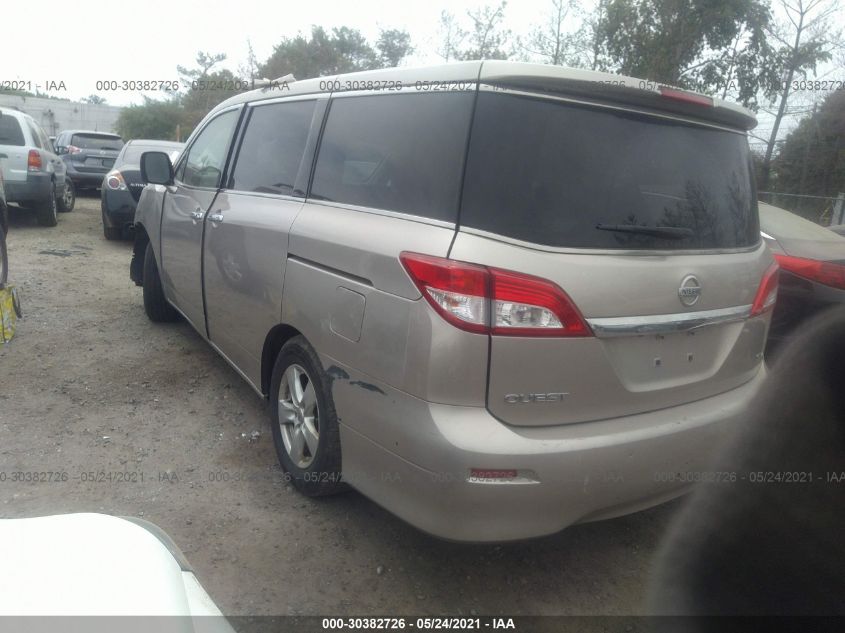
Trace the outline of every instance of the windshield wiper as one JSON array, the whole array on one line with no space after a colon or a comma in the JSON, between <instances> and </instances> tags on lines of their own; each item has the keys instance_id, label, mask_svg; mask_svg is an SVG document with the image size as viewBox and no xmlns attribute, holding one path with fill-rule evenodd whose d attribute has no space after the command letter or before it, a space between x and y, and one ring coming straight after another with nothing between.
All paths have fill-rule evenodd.
<instances>
[{"instance_id":1,"label":"windshield wiper","mask_svg":"<svg viewBox=\"0 0 845 633\"><path fill-rule=\"evenodd\" d=\"M646 235L659 238L678 240L685 239L693 237L694 233L691 229L683 227L665 226L656 226L654 227L622 224L597 224L596 229L601 230Z\"/></svg>"}]
</instances>

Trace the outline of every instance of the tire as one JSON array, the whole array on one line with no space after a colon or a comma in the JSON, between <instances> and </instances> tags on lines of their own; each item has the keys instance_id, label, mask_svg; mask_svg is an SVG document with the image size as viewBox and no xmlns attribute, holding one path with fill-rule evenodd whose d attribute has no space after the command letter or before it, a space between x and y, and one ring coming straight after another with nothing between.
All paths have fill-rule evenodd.
<instances>
[{"instance_id":1,"label":"tire","mask_svg":"<svg viewBox=\"0 0 845 633\"><path fill-rule=\"evenodd\" d=\"M2 223L0 223L0 289L4 288L8 280L8 256L5 231L4 231Z\"/></svg>"},{"instance_id":2,"label":"tire","mask_svg":"<svg viewBox=\"0 0 845 633\"><path fill-rule=\"evenodd\" d=\"M121 240L123 236L122 233L122 229L119 227L109 227L103 224L103 231L105 239L111 241Z\"/></svg>"},{"instance_id":3,"label":"tire","mask_svg":"<svg viewBox=\"0 0 845 633\"><path fill-rule=\"evenodd\" d=\"M331 380L323 369L315 352L303 336L296 336L283 346L276 360L271 381L270 406L270 418L274 443L280 465L300 492L310 497L324 496L345 491L349 488L341 480L342 466L339 427L330 388ZM298 396L290 395L295 388Z\"/></svg>"},{"instance_id":4,"label":"tire","mask_svg":"<svg viewBox=\"0 0 845 633\"><path fill-rule=\"evenodd\" d=\"M154 322L172 322L178 320L179 315L175 308L165 298L152 246L149 242L145 251L143 270L143 300L145 312L150 320Z\"/></svg>"},{"instance_id":5,"label":"tire","mask_svg":"<svg viewBox=\"0 0 845 633\"><path fill-rule=\"evenodd\" d=\"M76 199L76 191L72 181L69 179L65 179L65 192L57 201L57 207L59 212L66 213L73 211Z\"/></svg>"},{"instance_id":6,"label":"tire","mask_svg":"<svg viewBox=\"0 0 845 633\"><path fill-rule=\"evenodd\" d=\"M56 226L58 221L57 216L58 210L58 206L56 194L55 183L51 184L51 195L47 201L38 204L35 208L36 217L38 222L41 226L50 227Z\"/></svg>"}]
</instances>

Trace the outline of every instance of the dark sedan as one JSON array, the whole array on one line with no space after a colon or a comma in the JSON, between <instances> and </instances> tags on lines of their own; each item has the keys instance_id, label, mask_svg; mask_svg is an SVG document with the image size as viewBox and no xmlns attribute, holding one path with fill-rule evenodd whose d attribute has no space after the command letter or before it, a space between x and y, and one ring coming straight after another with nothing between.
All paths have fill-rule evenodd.
<instances>
[{"instance_id":1,"label":"dark sedan","mask_svg":"<svg viewBox=\"0 0 845 633\"><path fill-rule=\"evenodd\" d=\"M779 344L794 333L795 329L807 318L829 307L836 305L845 305L845 238L825 228L783 209L759 203L761 232L780 265L780 283L778 299L773 315L767 352L776 351Z\"/></svg>"},{"instance_id":2,"label":"dark sedan","mask_svg":"<svg viewBox=\"0 0 845 633\"><path fill-rule=\"evenodd\" d=\"M101 190L101 203L104 237L109 240L120 240L134 222L134 215L137 202L145 185L142 181L140 171L140 158L145 151L156 151L168 153L173 164L183 148L185 144L175 142L151 140L132 140L126 143L117 158L113 169L103 179Z\"/></svg>"}]
</instances>

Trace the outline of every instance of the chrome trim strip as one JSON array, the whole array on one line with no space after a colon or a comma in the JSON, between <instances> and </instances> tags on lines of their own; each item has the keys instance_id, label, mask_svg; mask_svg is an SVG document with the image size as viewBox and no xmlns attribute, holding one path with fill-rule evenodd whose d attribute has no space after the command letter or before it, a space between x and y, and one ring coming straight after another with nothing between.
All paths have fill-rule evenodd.
<instances>
[{"instance_id":1,"label":"chrome trim strip","mask_svg":"<svg viewBox=\"0 0 845 633\"><path fill-rule=\"evenodd\" d=\"M415 222L455 230L457 225L453 222L443 221L407 213L379 209L350 204L324 200L318 198L310 197L305 199L306 203L319 206L359 212Z\"/></svg>"},{"instance_id":2,"label":"chrome trim strip","mask_svg":"<svg viewBox=\"0 0 845 633\"><path fill-rule=\"evenodd\" d=\"M753 252L766 247L762 239L756 243L746 247L715 249L658 249L653 250L609 249L562 247L557 247L529 242L464 225L460 225L459 232L499 242L506 243L537 251L553 253L587 255L641 256L645 257L723 254L746 253Z\"/></svg>"},{"instance_id":3,"label":"chrome trim strip","mask_svg":"<svg viewBox=\"0 0 845 633\"><path fill-rule=\"evenodd\" d=\"M639 316L585 319L598 338L608 338L624 336L637 336L690 331L704 327L721 324L743 321L751 317L751 304L727 308L685 313Z\"/></svg>"}]
</instances>

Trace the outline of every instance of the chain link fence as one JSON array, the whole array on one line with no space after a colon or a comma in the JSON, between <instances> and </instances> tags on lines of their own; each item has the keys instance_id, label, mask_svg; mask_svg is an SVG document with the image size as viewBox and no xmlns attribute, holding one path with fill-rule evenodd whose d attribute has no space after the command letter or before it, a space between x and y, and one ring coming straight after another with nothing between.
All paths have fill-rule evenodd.
<instances>
[{"instance_id":1,"label":"chain link fence","mask_svg":"<svg viewBox=\"0 0 845 633\"><path fill-rule=\"evenodd\" d=\"M828 226L840 224L845 224L845 192L840 192L837 197L832 197L760 191L757 195L761 201L785 209L823 226Z\"/></svg>"}]
</instances>

